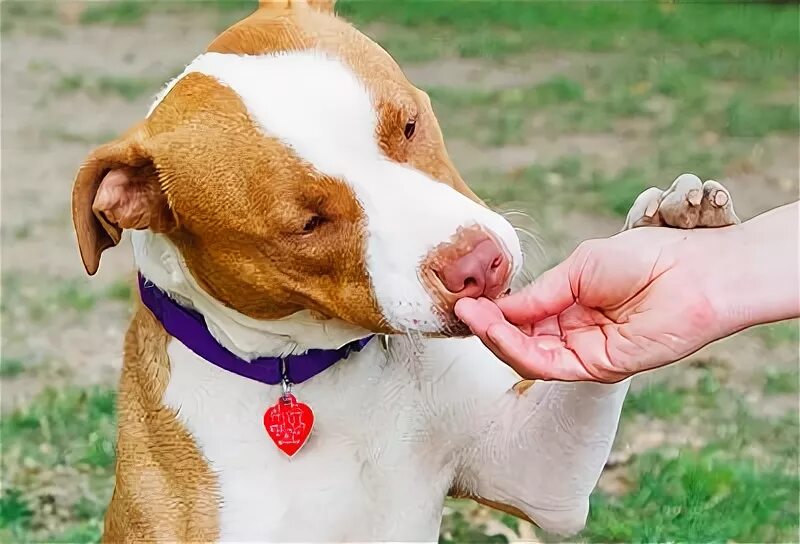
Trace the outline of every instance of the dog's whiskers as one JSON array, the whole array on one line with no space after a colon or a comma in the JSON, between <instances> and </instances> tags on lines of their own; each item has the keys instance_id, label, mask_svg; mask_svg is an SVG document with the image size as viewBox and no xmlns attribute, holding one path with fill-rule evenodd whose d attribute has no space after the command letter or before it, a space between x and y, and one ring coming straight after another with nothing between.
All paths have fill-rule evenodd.
<instances>
[{"instance_id":1,"label":"dog's whiskers","mask_svg":"<svg viewBox=\"0 0 800 544\"><path fill-rule=\"evenodd\" d=\"M521 209L513 208L508 208L498 212L511 223L518 237L523 255L523 264L520 270L512 282L512 289L521 288L534 280L540 268L546 261L546 252L542 239L537 233L541 231L537 226L536 221L526 212Z\"/></svg>"}]
</instances>

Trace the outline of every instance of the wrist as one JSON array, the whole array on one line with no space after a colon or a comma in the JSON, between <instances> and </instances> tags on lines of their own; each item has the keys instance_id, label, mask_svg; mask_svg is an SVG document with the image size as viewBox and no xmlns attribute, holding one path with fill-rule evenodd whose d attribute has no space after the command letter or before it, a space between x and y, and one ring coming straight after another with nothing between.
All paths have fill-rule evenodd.
<instances>
[{"instance_id":1,"label":"wrist","mask_svg":"<svg viewBox=\"0 0 800 544\"><path fill-rule=\"evenodd\" d=\"M702 262L706 263L703 286L716 318L715 328L719 338L755 325L796 317L800 311L800 297L798 283L798 250L796 222L787 221L792 213L787 213L788 208L784 207L739 225L717 229L694 231L698 251L704 256Z\"/></svg>"},{"instance_id":2,"label":"wrist","mask_svg":"<svg viewBox=\"0 0 800 544\"><path fill-rule=\"evenodd\" d=\"M758 276L760 271L752 259L747 258L753 243L749 232L740 225L736 225L714 232L715 236L708 236L706 251L713 263L707 276L706 288L716 315L720 338L726 336L753 325L758 321L757 310L760 297L755 286L760 283Z\"/></svg>"},{"instance_id":3,"label":"wrist","mask_svg":"<svg viewBox=\"0 0 800 544\"><path fill-rule=\"evenodd\" d=\"M683 243L673 249L678 254L676 260L684 270L683 276L686 282L694 286L697 298L687 310L693 314L698 312L704 316L703 323L698 323L703 329L708 341L716 340L746 327L748 309L752 302L749 293L739 287L742 278L739 274L744 263L740 262L735 248L742 244L742 234L737 225L723 228L707 229L699 229L688 231Z\"/></svg>"}]
</instances>

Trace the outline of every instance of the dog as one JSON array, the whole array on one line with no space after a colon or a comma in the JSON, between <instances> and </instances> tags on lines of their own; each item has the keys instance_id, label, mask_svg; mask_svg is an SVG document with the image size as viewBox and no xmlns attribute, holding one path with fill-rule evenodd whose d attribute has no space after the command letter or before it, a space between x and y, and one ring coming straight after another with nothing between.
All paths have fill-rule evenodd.
<instances>
[{"instance_id":1,"label":"dog","mask_svg":"<svg viewBox=\"0 0 800 544\"><path fill-rule=\"evenodd\" d=\"M437 541L445 497L468 497L533 522L550 532L573 533L585 526L589 498L611 449L628 383L526 383L492 355L454 316L453 306L460 297L502 297L522 265L523 257L514 228L470 191L449 158L427 94L413 86L386 51L334 14L332 1L262 2L255 13L226 30L158 95L146 117L119 138L95 149L79 169L73 189L72 212L81 257L89 275L96 273L102 252L118 243L124 230L130 230L141 294L124 341L124 361L119 385L116 484L105 518L103 541ZM643 225L710 226L735 221L723 187L684 175L666 192L651 188L636 201L625 228Z\"/></svg>"}]
</instances>

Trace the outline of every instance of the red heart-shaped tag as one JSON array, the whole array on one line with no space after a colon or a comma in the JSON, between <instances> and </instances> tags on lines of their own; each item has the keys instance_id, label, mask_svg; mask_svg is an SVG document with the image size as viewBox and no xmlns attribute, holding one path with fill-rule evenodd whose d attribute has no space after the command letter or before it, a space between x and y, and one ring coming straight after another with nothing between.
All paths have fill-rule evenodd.
<instances>
[{"instance_id":1,"label":"red heart-shaped tag","mask_svg":"<svg viewBox=\"0 0 800 544\"><path fill-rule=\"evenodd\" d=\"M277 446L281 450L290 457L297 453L303 446L309 438L314 422L314 415L309 406L296 400L292 394L288 394L279 398L277 403L266 410L263 420L267 433Z\"/></svg>"}]
</instances>

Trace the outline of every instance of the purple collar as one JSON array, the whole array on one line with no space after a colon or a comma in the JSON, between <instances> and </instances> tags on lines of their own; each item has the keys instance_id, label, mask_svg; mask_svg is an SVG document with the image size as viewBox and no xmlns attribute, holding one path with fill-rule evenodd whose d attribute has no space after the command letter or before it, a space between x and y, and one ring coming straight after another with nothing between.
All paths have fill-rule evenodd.
<instances>
[{"instance_id":1,"label":"purple collar","mask_svg":"<svg viewBox=\"0 0 800 544\"><path fill-rule=\"evenodd\" d=\"M138 276L139 289L142 302L160 322L167 332L196 354L214 365L233 373L266 384L275 385L282 382L282 364L286 369L286 377L290 383L301 383L317 375L341 360L347 358L350 353L361 351L374 335L351 342L337 349L312 349L302 354L279 357L261 357L248 361L239 357L220 344L210 333L202 315L194 310L181 306L151 282L145 279L140 272Z\"/></svg>"}]
</instances>

